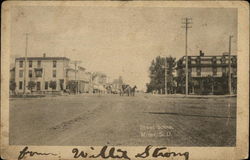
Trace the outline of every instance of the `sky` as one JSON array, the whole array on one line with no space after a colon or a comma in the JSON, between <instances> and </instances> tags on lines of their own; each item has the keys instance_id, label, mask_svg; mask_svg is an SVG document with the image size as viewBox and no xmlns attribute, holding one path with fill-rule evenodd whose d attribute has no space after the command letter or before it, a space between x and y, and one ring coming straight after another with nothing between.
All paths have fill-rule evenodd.
<instances>
[{"instance_id":1,"label":"sky","mask_svg":"<svg viewBox=\"0 0 250 160\"><path fill-rule=\"evenodd\" d=\"M146 85L149 81L149 67L152 60L158 56L172 56L178 58L182 57L185 53L185 29L182 28L182 19L188 17L192 17L192 27L188 31L188 55L198 55L200 49L207 55L220 55L224 52L228 52L228 43L229 35L233 35L232 46L232 53L237 54L237 9L209 8L177 8L155 7L103 7L70 6L66 7L46 6L14 6L11 10L11 59L13 64L15 57L25 56L25 33L29 33L28 50L28 56L41 56L45 52L47 57L60 56L64 56L74 60L81 60L81 66L92 72L102 72L108 75L110 81L111 80L122 76L125 82L133 85L137 85L138 89L146 90Z\"/></svg>"}]
</instances>

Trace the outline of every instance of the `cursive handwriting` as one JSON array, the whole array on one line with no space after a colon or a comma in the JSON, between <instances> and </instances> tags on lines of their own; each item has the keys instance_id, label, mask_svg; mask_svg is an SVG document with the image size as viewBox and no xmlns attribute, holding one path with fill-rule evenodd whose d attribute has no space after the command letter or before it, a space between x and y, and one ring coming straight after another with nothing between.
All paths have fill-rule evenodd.
<instances>
[{"instance_id":1,"label":"cursive handwriting","mask_svg":"<svg viewBox=\"0 0 250 160\"><path fill-rule=\"evenodd\" d=\"M18 160L24 159L23 158L27 155L31 156L31 157L35 155L48 155L57 156L57 154L51 153L42 153L30 151L28 151L28 147L27 146L21 151L20 152L20 153L18 157Z\"/></svg>"},{"instance_id":2,"label":"cursive handwriting","mask_svg":"<svg viewBox=\"0 0 250 160\"><path fill-rule=\"evenodd\" d=\"M103 146L99 153L95 155L90 155L87 153L83 151L80 151L76 148L75 147L72 151L73 154L74 152L74 158L80 158L78 157L85 158L101 158L105 159L110 158L122 158L130 160L129 156L127 155L127 151L125 151L121 149L116 149L115 147L111 147L108 152L108 146ZM95 150L94 147L89 147L93 150Z\"/></svg>"},{"instance_id":3,"label":"cursive handwriting","mask_svg":"<svg viewBox=\"0 0 250 160\"><path fill-rule=\"evenodd\" d=\"M72 153L75 155L72 157L77 158L99 158L106 159L110 158L119 159L125 158L123 159L131 160L131 159L128 155L127 150L117 149L114 147L109 148L108 146L103 146L100 151L96 154L90 154L84 151L79 151L79 149L75 148L73 148ZM161 157L166 158L170 157L183 156L185 157L185 160L188 160L189 158L189 152L182 153L170 152L163 151L168 148L164 147L155 147L154 149L152 145L148 145L142 153L137 153L135 156L135 158L150 158L150 157L154 158ZM94 147L90 147L91 150L95 150L95 148Z\"/></svg>"},{"instance_id":4,"label":"cursive handwriting","mask_svg":"<svg viewBox=\"0 0 250 160\"><path fill-rule=\"evenodd\" d=\"M166 157L184 156L185 158L185 160L188 160L189 158L189 152L182 153L170 152L162 152L162 150L167 149L166 147L162 147L160 148L155 148L153 151L151 156L155 158L160 157L165 157L168 158ZM134 156L137 158L148 158L146 157L150 156L150 150L151 150L153 146L149 145L150 146L147 146L144 151L145 152L139 153L136 155Z\"/></svg>"}]
</instances>

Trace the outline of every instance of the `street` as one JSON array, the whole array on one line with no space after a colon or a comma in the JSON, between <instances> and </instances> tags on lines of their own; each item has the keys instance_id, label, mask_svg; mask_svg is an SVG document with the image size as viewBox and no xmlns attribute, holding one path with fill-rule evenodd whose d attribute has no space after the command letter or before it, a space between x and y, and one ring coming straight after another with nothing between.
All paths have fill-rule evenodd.
<instances>
[{"instance_id":1,"label":"street","mask_svg":"<svg viewBox=\"0 0 250 160\"><path fill-rule=\"evenodd\" d=\"M236 97L226 98L194 98L170 97L140 93L133 97L106 94L102 95L76 95L36 98L32 98L22 99L23 98L10 99L10 144L13 145L73 145L87 146L112 145L137 146L153 145L182 146L235 146L236 138Z\"/></svg>"}]
</instances>

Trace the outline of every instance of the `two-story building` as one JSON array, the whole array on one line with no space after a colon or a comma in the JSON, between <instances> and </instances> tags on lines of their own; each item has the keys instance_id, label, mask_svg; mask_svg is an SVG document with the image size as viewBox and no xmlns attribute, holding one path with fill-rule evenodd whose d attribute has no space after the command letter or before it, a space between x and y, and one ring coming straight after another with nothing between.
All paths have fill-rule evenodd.
<instances>
[{"instance_id":1,"label":"two-story building","mask_svg":"<svg viewBox=\"0 0 250 160\"><path fill-rule=\"evenodd\" d=\"M200 50L200 55L196 56L188 56L188 65L189 79L188 77L189 85L189 93L202 94L227 94L228 90L229 63L229 56L226 52L222 55L214 55L212 56L206 55ZM178 91L176 92L183 93L185 90L185 72L186 60L184 56L178 60L176 69L177 73L177 85ZM231 55L231 69L232 85L232 89L234 93L236 93L237 87L237 55Z\"/></svg>"},{"instance_id":2,"label":"two-story building","mask_svg":"<svg viewBox=\"0 0 250 160\"><path fill-rule=\"evenodd\" d=\"M15 59L15 72L16 92L19 93L25 93L29 92L29 88L28 86L29 82L33 81L35 84L33 91L39 92L44 93L42 92L60 91L64 90L66 87L66 71L68 67L70 59L69 59L65 57L48 57L47 58L45 54L41 57L20 57Z\"/></svg>"}]
</instances>

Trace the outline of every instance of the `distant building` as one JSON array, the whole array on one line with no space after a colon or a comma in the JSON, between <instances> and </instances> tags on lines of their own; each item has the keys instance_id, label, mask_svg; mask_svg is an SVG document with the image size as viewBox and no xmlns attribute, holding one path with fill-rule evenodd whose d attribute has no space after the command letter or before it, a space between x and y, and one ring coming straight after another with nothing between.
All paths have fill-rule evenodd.
<instances>
[{"instance_id":1,"label":"distant building","mask_svg":"<svg viewBox=\"0 0 250 160\"><path fill-rule=\"evenodd\" d=\"M87 72L86 73L86 69L82 67L78 66L78 69L77 70L70 68L67 69L66 80L67 82L72 81L77 82L78 86L78 92L83 93L91 93L92 91L91 77L91 73Z\"/></svg>"},{"instance_id":2,"label":"distant building","mask_svg":"<svg viewBox=\"0 0 250 160\"><path fill-rule=\"evenodd\" d=\"M123 84L123 80L121 76L117 79L114 79L111 85L112 85L112 92L115 93L119 93L119 89L121 89L121 87Z\"/></svg>"},{"instance_id":3,"label":"distant building","mask_svg":"<svg viewBox=\"0 0 250 160\"><path fill-rule=\"evenodd\" d=\"M107 87L107 75L103 73L99 72L96 72L92 74L92 81L94 93L100 92L105 93L107 92L106 85Z\"/></svg>"},{"instance_id":4,"label":"distant building","mask_svg":"<svg viewBox=\"0 0 250 160\"><path fill-rule=\"evenodd\" d=\"M26 66L25 68L25 59L24 57L20 57L15 59L15 79L17 88L16 89L17 93L24 93L24 88L26 93L27 91L28 93L28 85L29 81L33 81L36 84L33 90L34 91L38 92L57 91L61 91L65 89L66 87L66 70L68 67L70 61L71 60L65 57L47 57L44 53L43 57L27 57ZM55 84L53 88L50 87L50 84L52 81L56 83L53 84ZM25 84L25 79L26 81L26 87Z\"/></svg>"},{"instance_id":5,"label":"distant building","mask_svg":"<svg viewBox=\"0 0 250 160\"><path fill-rule=\"evenodd\" d=\"M228 54L219 55L211 56L205 55L201 50L199 56L188 56L188 61L189 83L189 93L198 94L228 94L228 84L227 79L228 81L229 65L229 58ZM176 79L177 81L177 88L178 88L177 92L181 93L185 93L185 63L186 61L184 56L178 60L176 69L177 73ZM231 55L231 65L232 89L235 94L237 89L236 83L237 84L237 55Z\"/></svg>"}]
</instances>

